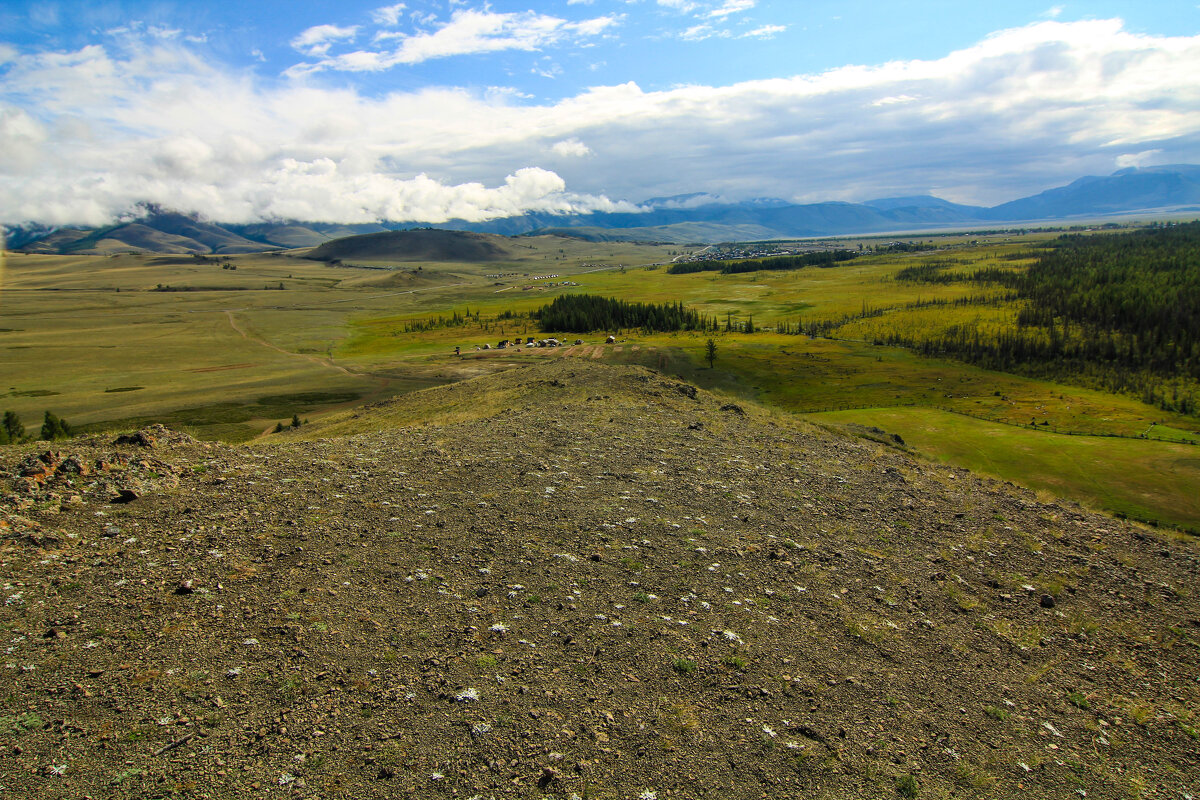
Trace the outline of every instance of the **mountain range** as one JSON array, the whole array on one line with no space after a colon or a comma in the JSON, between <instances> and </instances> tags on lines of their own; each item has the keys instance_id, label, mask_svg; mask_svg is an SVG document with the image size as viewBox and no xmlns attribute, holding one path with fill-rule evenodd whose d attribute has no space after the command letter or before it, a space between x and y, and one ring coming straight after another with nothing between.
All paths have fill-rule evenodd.
<instances>
[{"instance_id":1,"label":"mountain range","mask_svg":"<svg viewBox=\"0 0 1200 800\"><path fill-rule=\"evenodd\" d=\"M531 213L483 222L456 220L434 225L384 222L353 225L317 222L288 221L239 225L211 223L180 213L149 207L143 218L98 229L70 228L19 228L8 231L8 247L28 252L96 254L135 252L229 255L285 248L311 248L339 238L418 227L430 227L507 235L552 234L602 241L614 240L677 243L762 240L908 231L1078 219L1146 212L1200 212L1200 165L1175 165L1122 169L1110 175L1083 177L1067 185L988 208L954 203L929 195L882 198L861 203L833 202L798 204L769 197L728 203L706 192L648 199L639 205L640 212L567 214Z\"/></svg>"}]
</instances>

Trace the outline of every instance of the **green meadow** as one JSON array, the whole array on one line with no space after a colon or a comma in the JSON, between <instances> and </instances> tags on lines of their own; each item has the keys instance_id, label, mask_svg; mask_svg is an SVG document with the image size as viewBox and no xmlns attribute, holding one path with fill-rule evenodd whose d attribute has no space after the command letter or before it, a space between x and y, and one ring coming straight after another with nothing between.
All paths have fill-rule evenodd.
<instances>
[{"instance_id":1,"label":"green meadow","mask_svg":"<svg viewBox=\"0 0 1200 800\"><path fill-rule=\"evenodd\" d=\"M0 262L0 345L6 379L0 387L0 407L19 413L27 429L36 429L46 409L66 419L78 430L118 429L158 420L204 437L240 441L255 437L281 419L311 415L459 378L460 370L405 358L403 350L430 351L430 341L415 344L390 337L384 359L346 359L341 350L364 329L357 321L465 302L476 303L519 294L544 296L544 276L665 260L678 249L616 243L597 249L574 240L538 237L521 241L521 258L508 263L417 265L386 269L372 263L337 268L290 253L208 258L171 255L55 256L4 253ZM514 273L502 279L487 278L494 273Z\"/></svg>"},{"instance_id":2,"label":"green meadow","mask_svg":"<svg viewBox=\"0 0 1200 800\"><path fill-rule=\"evenodd\" d=\"M939 461L1007 480L1056 497L1069 498L1135 519L1198 529L1200 520L1200 452L1197 447L1147 439L1065 435L985 421L937 409L915 408L882 408L832 412L814 415L814 419L834 423L858 423L901 435L908 446Z\"/></svg>"},{"instance_id":3,"label":"green meadow","mask_svg":"<svg viewBox=\"0 0 1200 800\"><path fill-rule=\"evenodd\" d=\"M293 415L312 420L374 400L546 358L571 357L639 364L677 375L708 388L829 424L856 423L899 434L912 452L1138 519L1199 531L1200 421L1089 387L999 372L873 343L889 330L933 332L964 322L1001 329L1016 312L997 290L964 283L927 284L897 280L896 272L927 260L946 260L951 271L982 267L1023 268L1030 248L1049 235L937 237L938 252L866 255L838 266L774 272L668 274L665 265L688 248L579 241L548 237L514 240L514 260L500 263L364 263L340 267L303 260L297 252L233 257L219 262L182 256L8 256L0 282L0 345L7 373L2 408L16 410L33 429L46 408L88 431L161 421L209 438L242 441L263 436ZM604 332L559 335L585 345L558 349L478 349L505 339L543 335L529 315L562 292L584 292L644 302L681 302L721 321L721 331L666 334L621 330L617 345L603 345ZM825 336L782 334L775 328L828 322ZM758 333L726 332L725 323L752 320ZM718 347L712 370L702 356L710 335ZM846 242L852 248L880 243L868 238Z\"/></svg>"}]
</instances>

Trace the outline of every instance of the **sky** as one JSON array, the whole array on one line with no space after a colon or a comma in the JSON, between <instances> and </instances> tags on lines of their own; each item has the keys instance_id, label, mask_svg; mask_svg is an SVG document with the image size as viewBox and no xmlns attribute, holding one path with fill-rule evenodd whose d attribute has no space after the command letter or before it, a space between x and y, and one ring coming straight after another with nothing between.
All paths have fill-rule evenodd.
<instances>
[{"instance_id":1,"label":"sky","mask_svg":"<svg viewBox=\"0 0 1200 800\"><path fill-rule=\"evenodd\" d=\"M239 0L38 2L7 0L0 7L0 225L101 225L138 215L148 203L228 223L286 220L346 222L482 220L534 211L636 210L645 199L703 191L730 201L761 197L810 202L931 194L957 202L992 205L1119 168L1200 162L1200 4L1197 0L952 2L936 0L409 0L402 2Z\"/></svg>"}]
</instances>

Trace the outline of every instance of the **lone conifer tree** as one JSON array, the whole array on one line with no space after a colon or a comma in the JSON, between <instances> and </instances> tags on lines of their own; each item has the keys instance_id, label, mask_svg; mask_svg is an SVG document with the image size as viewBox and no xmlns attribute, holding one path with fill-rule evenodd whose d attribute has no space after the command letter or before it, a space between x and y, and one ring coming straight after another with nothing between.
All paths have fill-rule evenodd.
<instances>
[{"instance_id":1,"label":"lone conifer tree","mask_svg":"<svg viewBox=\"0 0 1200 800\"><path fill-rule=\"evenodd\" d=\"M0 425L0 443L19 442L25 435L25 430L18 415L12 411L6 411L3 417L3 421Z\"/></svg>"},{"instance_id":2,"label":"lone conifer tree","mask_svg":"<svg viewBox=\"0 0 1200 800\"><path fill-rule=\"evenodd\" d=\"M705 359L709 362L710 368L712 368L716 357L717 349L715 342L712 338L709 338L706 343L705 348Z\"/></svg>"},{"instance_id":3,"label":"lone conifer tree","mask_svg":"<svg viewBox=\"0 0 1200 800\"><path fill-rule=\"evenodd\" d=\"M48 410L46 410L40 433L40 439L48 441L70 438L70 427L65 420L58 417Z\"/></svg>"}]
</instances>

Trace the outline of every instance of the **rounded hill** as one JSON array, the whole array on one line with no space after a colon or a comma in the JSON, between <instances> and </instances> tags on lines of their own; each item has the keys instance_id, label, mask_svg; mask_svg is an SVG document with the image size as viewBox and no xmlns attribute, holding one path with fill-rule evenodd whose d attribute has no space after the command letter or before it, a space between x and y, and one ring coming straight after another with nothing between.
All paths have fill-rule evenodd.
<instances>
[{"instance_id":1,"label":"rounded hill","mask_svg":"<svg viewBox=\"0 0 1200 800\"><path fill-rule=\"evenodd\" d=\"M391 231L347 237L324 243L310 251L308 258L321 261L350 260L436 261L453 262L482 262L504 260L512 257L506 238L496 235L434 229L421 229L402 231Z\"/></svg>"}]
</instances>

